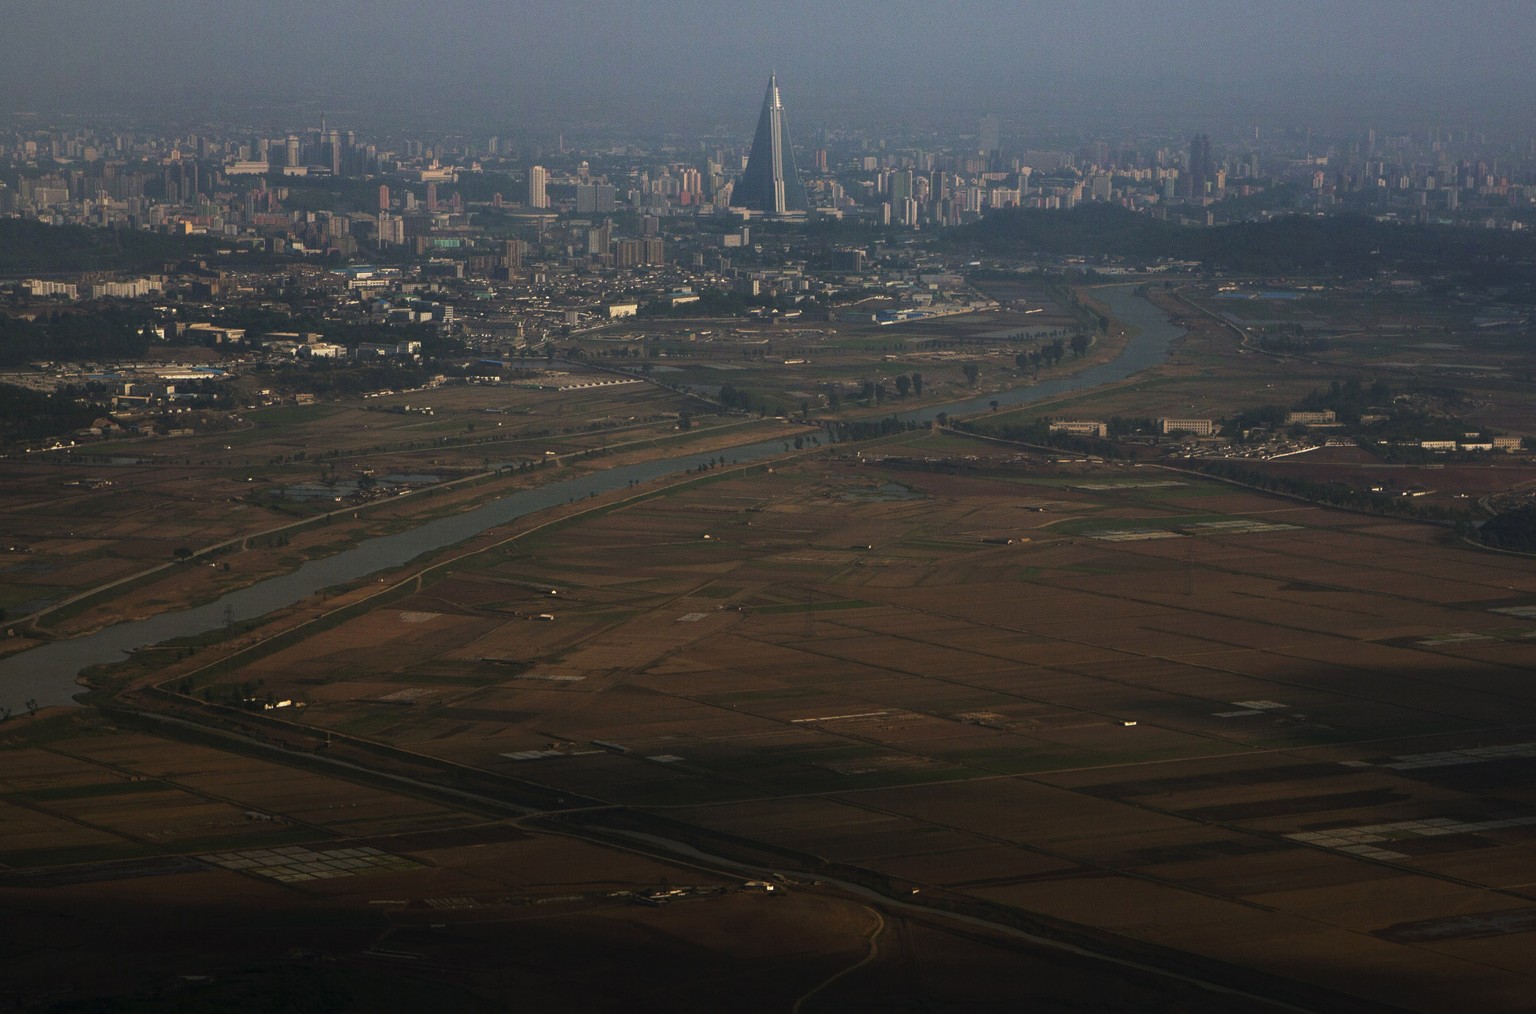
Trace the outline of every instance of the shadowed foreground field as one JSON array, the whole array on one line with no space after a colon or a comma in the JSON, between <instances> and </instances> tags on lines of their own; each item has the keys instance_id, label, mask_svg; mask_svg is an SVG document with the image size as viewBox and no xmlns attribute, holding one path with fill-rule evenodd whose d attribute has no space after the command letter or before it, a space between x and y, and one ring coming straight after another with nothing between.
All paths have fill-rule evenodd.
<instances>
[{"instance_id":1,"label":"shadowed foreground field","mask_svg":"<svg viewBox=\"0 0 1536 1014\"><path fill-rule=\"evenodd\" d=\"M252 888L356 920L354 954L399 950L484 996L515 985L474 972L478 945L520 951L534 895L576 895L599 914L551 908L550 937L609 955L657 932L679 948L641 966L685 969L674 997L643 972L612 974L657 1009L707 1009L727 982L699 979L700 956L721 948L763 975L762 1009L926 1009L973 1009L1007 1001L1101 1009L1242 1009L1243 999L1086 966L1102 995L1081 994L1074 959L1043 957L1051 972L1009 975L1021 947L971 925L932 922L956 912L1317 1009L1527 1010L1536 930L1536 690L1531 683L1536 577L1529 561L1456 547L1441 529L1311 508L1153 468L1057 465L917 439L874 452L719 479L583 519L480 555L419 591L230 669L161 671L152 680L184 692L182 714L220 723L219 703L243 693L303 704L245 717L240 753L92 727L8 751L0 817L27 828L26 848L3 854L5 904L42 897L17 884L67 844L80 862L193 856L201 870L52 892L92 906L197 879L196 897L262 907ZM428 834L467 833L487 821L437 794L358 786L293 763L330 734L324 753L443 785L441 770L541 811L517 822L523 838L423 849ZM802 881L782 896L738 892L609 916L600 892L736 881L548 835L554 829L620 845L691 848ZM241 867L229 855L261 848L307 850ZM487 926L457 929L456 897ZM345 876L316 873L346 859L361 865ZM856 884L889 900L845 893Z\"/></svg>"}]
</instances>

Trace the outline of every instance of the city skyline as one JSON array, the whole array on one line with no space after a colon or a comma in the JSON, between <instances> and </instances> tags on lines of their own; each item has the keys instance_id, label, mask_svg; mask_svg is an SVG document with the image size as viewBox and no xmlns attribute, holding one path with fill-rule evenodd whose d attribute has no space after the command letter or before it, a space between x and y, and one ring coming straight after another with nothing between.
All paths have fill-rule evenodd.
<instances>
[{"instance_id":1,"label":"city skyline","mask_svg":"<svg viewBox=\"0 0 1536 1014\"><path fill-rule=\"evenodd\" d=\"M1075 4L1068 17L1045 3L1025 3L1002 10L970 0L938 10L904 0L876 11L852 2L817 7L794 3L736 11L728 21L697 0L677 0L641 13L605 0L512 12L483 0L453 0L426 16L416 6L390 1L371 5L367 19L336 3L283 4L234 25L189 0L152 4L76 0L12 13L13 37L50 40L49 44L16 48L0 73L10 110L149 113L159 110L272 110L328 107L370 124L451 116L467 124L499 120L535 125L623 122L673 127L727 121L757 91L741 68L775 69L795 82L797 124L940 117L985 106L1007 116L1040 116L1068 123L1156 118L1185 122L1290 121L1326 126L1369 120L1530 124L1536 78L1525 56L1536 42L1536 22L1523 4L1482 0L1447 18L1442 7L1416 1L1382 8L1307 0L1289 0L1235 17L1222 5L1190 0L1152 12L1120 0ZM953 32L956 23L977 26L974 32Z\"/></svg>"},{"instance_id":2,"label":"city skyline","mask_svg":"<svg viewBox=\"0 0 1536 1014\"><path fill-rule=\"evenodd\" d=\"M220 14L219 5L63 2L7 20L27 44L0 72L0 894L13 964L0 1003L43 1010L664 1010L823 1014L847 1009L1514 1012L1529 1007L1536 851L1530 646L1536 639L1536 146L1523 20L1511 4L1477 3L1434 37L1417 2L1356 9L1291 0L1243 18L1215 5L890 5L616 6L363 5L343 19L329 0Z\"/></svg>"}]
</instances>

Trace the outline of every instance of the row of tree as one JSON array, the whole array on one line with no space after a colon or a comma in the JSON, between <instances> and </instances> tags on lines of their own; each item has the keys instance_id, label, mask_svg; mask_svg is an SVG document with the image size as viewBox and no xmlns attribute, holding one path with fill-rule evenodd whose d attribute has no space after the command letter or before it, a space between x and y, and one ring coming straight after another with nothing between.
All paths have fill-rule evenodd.
<instances>
[{"instance_id":1,"label":"row of tree","mask_svg":"<svg viewBox=\"0 0 1536 1014\"><path fill-rule=\"evenodd\" d=\"M166 263L207 255L213 251L213 242L201 237L177 237L124 228L101 229L82 226L55 226L31 220L0 218L0 275L28 275L120 270L125 271L159 271Z\"/></svg>"},{"instance_id":2,"label":"row of tree","mask_svg":"<svg viewBox=\"0 0 1536 1014\"><path fill-rule=\"evenodd\" d=\"M109 305L103 308L54 313L32 320L0 314L0 367L13 367L32 362L88 361L101 362L142 358L151 340L145 333L143 321L134 319L115 306Z\"/></svg>"},{"instance_id":3,"label":"row of tree","mask_svg":"<svg viewBox=\"0 0 1536 1014\"><path fill-rule=\"evenodd\" d=\"M1205 474L1232 480L1254 488L1296 496L1314 503L1366 512L1456 523L1467 525L1468 513L1433 504L1425 504L1413 498L1359 490L1339 482L1321 482L1294 476L1274 474L1258 470L1230 461L1212 461L1200 467Z\"/></svg>"},{"instance_id":4,"label":"row of tree","mask_svg":"<svg viewBox=\"0 0 1536 1014\"><path fill-rule=\"evenodd\" d=\"M70 433L89 425L98 417L107 414L107 405L87 399L83 391L73 388L66 388L46 393L14 385L0 384L0 443L28 441Z\"/></svg>"},{"instance_id":5,"label":"row of tree","mask_svg":"<svg viewBox=\"0 0 1536 1014\"><path fill-rule=\"evenodd\" d=\"M730 384L724 384L720 388L716 398L723 407L743 412L754 412L761 416L785 414L785 407L782 403L768 398L759 393Z\"/></svg>"},{"instance_id":6,"label":"row of tree","mask_svg":"<svg viewBox=\"0 0 1536 1014\"><path fill-rule=\"evenodd\" d=\"M986 420L953 422L956 429L1011 441L1111 459L1116 459L1128 456L1126 451L1112 439L1108 439L1051 431L1049 419L1038 418L1027 423L993 422ZM1149 420L1123 420L1117 418L1111 426L1111 434L1131 432L1137 424L1151 425Z\"/></svg>"},{"instance_id":7,"label":"row of tree","mask_svg":"<svg viewBox=\"0 0 1536 1014\"><path fill-rule=\"evenodd\" d=\"M1194 260L1209 269L1258 274L1331 274L1349 277L1372 277L1388 266L1418 277L1451 275L1462 283L1480 287L1505 283L1513 269L1536 261L1536 237L1523 230L1510 231L1435 225L1401 225L1353 214L1318 217L1295 215L1212 228L1190 228L1104 203L1090 203L1066 211L1014 208L994 210L978 222L953 230L946 241L974 249L1066 255L1109 255L1151 263L1161 259Z\"/></svg>"},{"instance_id":8,"label":"row of tree","mask_svg":"<svg viewBox=\"0 0 1536 1014\"><path fill-rule=\"evenodd\" d=\"M865 440L924 428L926 424L910 421L899 420L893 416L877 420L857 420L853 421L827 420L821 424L832 442L839 442Z\"/></svg>"},{"instance_id":9,"label":"row of tree","mask_svg":"<svg viewBox=\"0 0 1536 1014\"><path fill-rule=\"evenodd\" d=\"M1477 536L1484 544L1502 549L1524 552L1536 552L1536 505L1529 505L1501 513L1483 523L1477 530Z\"/></svg>"}]
</instances>

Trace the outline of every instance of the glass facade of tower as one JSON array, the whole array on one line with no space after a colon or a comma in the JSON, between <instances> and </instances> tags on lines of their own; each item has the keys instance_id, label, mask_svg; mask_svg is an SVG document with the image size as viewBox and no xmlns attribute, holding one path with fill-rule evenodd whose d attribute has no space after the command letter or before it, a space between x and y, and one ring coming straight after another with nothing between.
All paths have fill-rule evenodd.
<instances>
[{"instance_id":1,"label":"glass facade of tower","mask_svg":"<svg viewBox=\"0 0 1536 1014\"><path fill-rule=\"evenodd\" d=\"M805 213L809 208L803 184L797 170L787 128L787 124L775 77L771 77L768 86L746 168L734 191L733 204L767 214Z\"/></svg>"}]
</instances>

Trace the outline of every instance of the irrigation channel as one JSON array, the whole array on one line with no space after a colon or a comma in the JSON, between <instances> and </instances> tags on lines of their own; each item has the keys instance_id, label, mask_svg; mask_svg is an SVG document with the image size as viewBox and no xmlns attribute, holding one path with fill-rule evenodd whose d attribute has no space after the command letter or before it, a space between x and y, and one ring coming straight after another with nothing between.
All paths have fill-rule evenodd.
<instances>
[{"instance_id":1,"label":"irrigation channel","mask_svg":"<svg viewBox=\"0 0 1536 1014\"><path fill-rule=\"evenodd\" d=\"M48 643L0 660L0 706L22 715L29 700L41 707L69 705L80 690L75 678L86 667L118 661L135 649L206 632L229 623L257 618L300 601L316 593L406 563L431 550L459 543L477 534L548 508L700 467L719 452L711 450L618 467L510 494L467 512L430 521L408 531L372 539L336 555L307 562L298 569L231 592L208 604L114 625L80 638ZM1185 333L1166 319L1162 311L1134 293L1141 283L1099 287L1094 294L1107 305L1113 317L1133 334L1121 354L1113 360L1055 380L895 415L900 421L929 422L941 412L961 416L986 412L995 401L1001 408L1026 405L1127 378L1168 358L1172 343ZM759 460L783 453L782 438L730 448L727 452L736 463Z\"/></svg>"}]
</instances>

